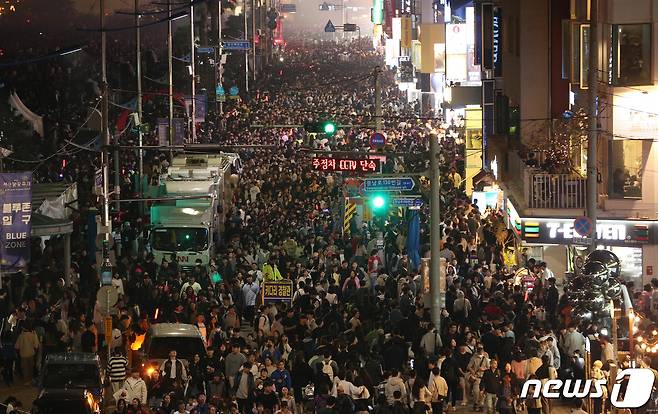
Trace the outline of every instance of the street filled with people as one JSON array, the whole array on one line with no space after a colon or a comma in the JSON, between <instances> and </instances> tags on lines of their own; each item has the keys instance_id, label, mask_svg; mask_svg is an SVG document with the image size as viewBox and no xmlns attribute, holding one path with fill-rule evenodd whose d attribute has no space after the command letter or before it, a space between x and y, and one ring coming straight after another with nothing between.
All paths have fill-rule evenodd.
<instances>
[{"instance_id":1,"label":"street filled with people","mask_svg":"<svg viewBox=\"0 0 658 414\"><path fill-rule=\"evenodd\" d=\"M38 180L77 182L80 198L74 221L72 275L64 275L62 239L34 242L31 263L25 273L13 275L0 291L3 384L4 408L19 412L32 401L19 401L8 392L19 386L37 388L48 355L70 352L97 353L106 367L105 413L284 413L435 413L463 411L550 413L560 402L541 397L519 398L526 379L583 378L586 342L591 345L592 374L603 378L617 360L611 339L596 326L572 323L569 304L562 292L562 275L554 275L545 263L521 256L509 258L510 235L503 212L488 207L484 212L465 193L464 129L457 121L447 124L406 101L406 93L397 89L392 71L382 73L383 128L388 139L384 153L403 154L386 157L385 172L422 174L429 169L429 139L438 133L441 145L441 258L445 260L445 287L441 323L437 327L430 318L428 282L422 259L430 257L430 227L428 188L425 178L418 178L425 202L419 211L419 243L412 255L408 245L410 211L393 210L382 217L344 224L343 208L349 175L313 169L312 156L333 151L368 152L375 115L375 68L384 64L368 39L344 42L289 42L274 65L262 72L254 90L225 105L223 115L211 110L198 130L198 141L235 147L243 165L236 175L229 210L223 212L224 231L209 266L186 267L173 255L157 263L148 242L149 224L135 203L114 212L112 250L114 270L111 284L119 292L111 338L105 337L103 313L95 295L101 285L95 255L88 247L90 226L85 215L98 201L91 192L91 175L98 167L97 153L69 144L75 132L66 125L66 139L33 140L38 153L55 155L36 166ZM50 64L7 80L27 101L59 108L59 114L80 125L84 108L94 98L72 91L49 103L39 85L65 79L66 69L49 70ZM153 326L169 323L196 325L205 346L193 351L171 347L157 367L148 371L140 364L138 343ZM156 184L171 162L169 150L149 149L144 152L150 181ZM264 283L290 279L293 293L290 301L261 303ZM334 136L312 136L299 127L271 127L299 124L326 116L341 126ZM122 156L122 195L134 193L135 151ZM532 285L519 282L516 271L523 267L532 278ZM650 309L651 295L638 295L638 308ZM157 143L157 128L153 125L145 141ZM603 400L596 408L602 413L608 403ZM640 365L651 366L651 359L639 359ZM26 168L18 159L12 166Z\"/></svg>"}]
</instances>

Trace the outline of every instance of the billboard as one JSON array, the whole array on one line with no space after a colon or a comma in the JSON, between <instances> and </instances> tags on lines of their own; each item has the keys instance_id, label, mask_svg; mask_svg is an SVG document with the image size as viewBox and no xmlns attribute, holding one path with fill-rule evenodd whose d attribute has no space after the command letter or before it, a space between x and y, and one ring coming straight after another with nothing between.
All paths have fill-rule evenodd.
<instances>
[{"instance_id":1,"label":"billboard","mask_svg":"<svg viewBox=\"0 0 658 414\"><path fill-rule=\"evenodd\" d=\"M2 208L2 226L0 232L0 269L4 272L17 272L26 267L30 259L31 243L30 244L31 228L32 198L32 172L21 172L17 173L0 173L0 204Z\"/></svg>"}]
</instances>

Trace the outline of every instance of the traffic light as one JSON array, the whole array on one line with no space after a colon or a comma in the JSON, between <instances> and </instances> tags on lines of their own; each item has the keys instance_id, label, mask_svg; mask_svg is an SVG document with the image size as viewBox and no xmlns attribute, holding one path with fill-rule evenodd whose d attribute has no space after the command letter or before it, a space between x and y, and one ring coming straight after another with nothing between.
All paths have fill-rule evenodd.
<instances>
[{"instance_id":1,"label":"traffic light","mask_svg":"<svg viewBox=\"0 0 658 414\"><path fill-rule=\"evenodd\" d=\"M268 11L267 15L268 21L267 25L271 30L275 30L277 27L277 20L279 16L278 12L273 8L272 8Z\"/></svg>"},{"instance_id":2,"label":"traffic light","mask_svg":"<svg viewBox=\"0 0 658 414\"><path fill-rule=\"evenodd\" d=\"M380 215L388 211L389 204L389 200L387 194L378 193L371 196L369 202L373 215Z\"/></svg>"},{"instance_id":3,"label":"traffic light","mask_svg":"<svg viewBox=\"0 0 658 414\"><path fill-rule=\"evenodd\" d=\"M330 136L334 135L337 129L337 126L335 122L331 120L326 120L322 121L308 122L304 124L304 128L306 132L313 133L320 133L325 135Z\"/></svg>"},{"instance_id":4,"label":"traffic light","mask_svg":"<svg viewBox=\"0 0 658 414\"><path fill-rule=\"evenodd\" d=\"M336 131L336 124L331 121L324 121L322 124L322 128L325 135L329 135L329 136L333 135Z\"/></svg>"}]
</instances>

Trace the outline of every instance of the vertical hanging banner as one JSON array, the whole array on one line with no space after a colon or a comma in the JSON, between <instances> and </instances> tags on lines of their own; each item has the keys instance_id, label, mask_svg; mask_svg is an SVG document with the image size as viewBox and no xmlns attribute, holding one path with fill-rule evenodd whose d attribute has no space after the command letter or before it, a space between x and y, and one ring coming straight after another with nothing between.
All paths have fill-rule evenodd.
<instances>
[{"instance_id":1,"label":"vertical hanging banner","mask_svg":"<svg viewBox=\"0 0 658 414\"><path fill-rule=\"evenodd\" d=\"M400 40L401 44L401 48L406 49L411 49L412 43L412 24L411 17L406 16L401 18L401 36Z\"/></svg>"},{"instance_id":2,"label":"vertical hanging banner","mask_svg":"<svg viewBox=\"0 0 658 414\"><path fill-rule=\"evenodd\" d=\"M186 120L183 118L174 118L172 124L173 122L174 134L173 141L172 145L183 145L185 140L186 132ZM157 118L157 125L158 137L159 145L164 146L169 146L169 133L168 118Z\"/></svg>"},{"instance_id":3,"label":"vertical hanging banner","mask_svg":"<svg viewBox=\"0 0 658 414\"><path fill-rule=\"evenodd\" d=\"M200 123L205 121L207 110L207 99L205 94L196 94L195 111L195 122ZM191 111L192 103L192 96L185 96L186 113L189 115Z\"/></svg>"},{"instance_id":4,"label":"vertical hanging banner","mask_svg":"<svg viewBox=\"0 0 658 414\"><path fill-rule=\"evenodd\" d=\"M0 173L0 205L2 205L2 226L0 232L0 267L3 272L16 272L27 266L30 259L30 251L31 217L32 207L31 202L32 172L22 172L20 173Z\"/></svg>"},{"instance_id":5,"label":"vertical hanging banner","mask_svg":"<svg viewBox=\"0 0 658 414\"><path fill-rule=\"evenodd\" d=\"M482 4L481 14L482 22L482 51L481 62L483 70L494 70L494 53L493 48L494 44L493 33L493 4Z\"/></svg>"},{"instance_id":6,"label":"vertical hanging banner","mask_svg":"<svg viewBox=\"0 0 658 414\"><path fill-rule=\"evenodd\" d=\"M384 0L384 19L383 24L384 32L390 39L392 36L392 26L393 18L395 14L395 0Z\"/></svg>"},{"instance_id":7,"label":"vertical hanging banner","mask_svg":"<svg viewBox=\"0 0 658 414\"><path fill-rule=\"evenodd\" d=\"M186 131L186 127L187 123L184 118L173 118L174 138L174 145L183 145L186 137L187 136Z\"/></svg>"},{"instance_id":8,"label":"vertical hanging banner","mask_svg":"<svg viewBox=\"0 0 658 414\"><path fill-rule=\"evenodd\" d=\"M494 77L503 77L503 61L502 57L503 53L502 46L503 42L502 35L503 37L502 28L502 8L494 6L492 20L492 43L493 41L492 52L494 73Z\"/></svg>"}]
</instances>

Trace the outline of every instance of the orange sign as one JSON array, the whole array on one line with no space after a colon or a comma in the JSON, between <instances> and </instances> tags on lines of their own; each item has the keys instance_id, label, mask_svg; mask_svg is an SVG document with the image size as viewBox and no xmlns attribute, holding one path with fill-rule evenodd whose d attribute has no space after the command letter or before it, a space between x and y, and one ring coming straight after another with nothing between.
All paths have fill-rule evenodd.
<instances>
[{"instance_id":1,"label":"orange sign","mask_svg":"<svg viewBox=\"0 0 658 414\"><path fill-rule=\"evenodd\" d=\"M104 325L105 337L106 343L110 344L112 340L113 321L111 317L107 316L104 321Z\"/></svg>"}]
</instances>

